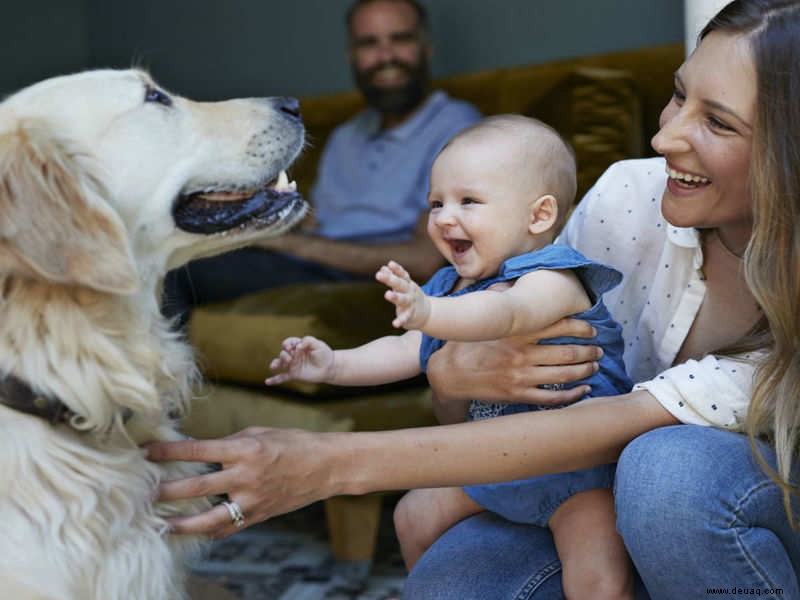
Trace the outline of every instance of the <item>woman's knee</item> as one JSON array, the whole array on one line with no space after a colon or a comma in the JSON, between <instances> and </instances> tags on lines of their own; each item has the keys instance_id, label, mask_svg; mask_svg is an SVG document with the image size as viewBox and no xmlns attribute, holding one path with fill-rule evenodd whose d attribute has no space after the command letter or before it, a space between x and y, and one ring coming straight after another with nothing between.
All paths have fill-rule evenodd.
<instances>
[{"instance_id":1,"label":"woman's knee","mask_svg":"<svg viewBox=\"0 0 800 600\"><path fill-rule=\"evenodd\" d=\"M680 573L686 585L723 581L725 572L737 572L740 580L765 585L770 582L780 582L788 589L795 589L800 543L788 524L779 488L770 480L758 462L745 435L708 427L681 425L653 430L632 441L621 455L617 469L615 495L618 529L646 584L661 589L679 586L672 573ZM764 444L759 447L768 463L774 461L774 452ZM671 564L673 569L665 570L664 564Z\"/></svg>"},{"instance_id":2,"label":"woman's knee","mask_svg":"<svg viewBox=\"0 0 800 600\"><path fill-rule=\"evenodd\" d=\"M630 525L652 525L653 515L659 515L659 521L673 518L679 520L692 519L697 512L712 509L717 491L736 494L739 487L744 494L750 484L742 481L741 472L757 467L746 436L708 427L688 425L678 425L650 431L633 440L624 450L617 465L615 492L618 525L623 529Z\"/></svg>"}]
</instances>

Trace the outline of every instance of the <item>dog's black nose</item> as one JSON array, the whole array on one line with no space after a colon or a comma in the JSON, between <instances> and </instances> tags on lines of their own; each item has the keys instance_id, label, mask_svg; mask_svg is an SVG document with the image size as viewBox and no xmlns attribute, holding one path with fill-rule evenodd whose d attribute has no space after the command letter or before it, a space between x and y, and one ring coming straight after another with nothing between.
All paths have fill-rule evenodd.
<instances>
[{"instance_id":1,"label":"dog's black nose","mask_svg":"<svg viewBox=\"0 0 800 600\"><path fill-rule=\"evenodd\" d=\"M297 98L291 97L277 97L269 99L271 102L275 109L296 120L301 120L300 104Z\"/></svg>"}]
</instances>

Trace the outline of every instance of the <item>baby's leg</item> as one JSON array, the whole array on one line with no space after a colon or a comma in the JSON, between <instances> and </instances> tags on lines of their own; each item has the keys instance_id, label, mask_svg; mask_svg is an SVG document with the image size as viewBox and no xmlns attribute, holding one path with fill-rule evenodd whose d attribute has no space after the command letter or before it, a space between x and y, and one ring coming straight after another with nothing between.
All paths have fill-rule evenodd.
<instances>
[{"instance_id":1,"label":"baby's leg","mask_svg":"<svg viewBox=\"0 0 800 600\"><path fill-rule=\"evenodd\" d=\"M570 600L634 599L632 566L622 540L615 528L616 519L612 491L605 489L593 489L573 495L555 511L548 524L562 565L563 594Z\"/></svg>"},{"instance_id":2,"label":"baby's leg","mask_svg":"<svg viewBox=\"0 0 800 600\"><path fill-rule=\"evenodd\" d=\"M457 487L429 488L412 490L403 496L394 510L394 523L402 554L406 567L410 571L425 551L448 529L468 516L481 512L483 508L468 497L462 489Z\"/></svg>"}]
</instances>

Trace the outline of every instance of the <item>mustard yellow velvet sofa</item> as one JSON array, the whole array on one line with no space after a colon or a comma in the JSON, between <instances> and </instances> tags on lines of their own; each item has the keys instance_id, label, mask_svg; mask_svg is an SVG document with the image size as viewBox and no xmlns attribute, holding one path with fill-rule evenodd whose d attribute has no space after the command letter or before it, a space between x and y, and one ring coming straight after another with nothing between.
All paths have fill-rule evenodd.
<instances>
[{"instance_id":1,"label":"mustard yellow velvet sofa","mask_svg":"<svg viewBox=\"0 0 800 600\"><path fill-rule=\"evenodd\" d=\"M423 380L372 389L356 389L294 383L275 390L263 387L269 359L276 355L281 340L288 335L314 334L337 347L347 347L393 332L390 323L394 309L382 299L382 288L372 283L293 285L194 310L189 335L208 380L184 426L185 432L197 438L220 437L250 425L296 427L319 431L376 430L434 424L429 391ZM574 147L578 160L579 198L612 161L651 154L649 140L658 128L658 115L672 93L673 73L683 59L683 44L674 44L455 76L434 81L434 86L473 103L486 115L511 112L535 116L554 126ZM338 497L325 502L333 554L343 560L369 560L374 550L382 496ZM332 129L364 107L356 91L301 99L302 111L311 145L292 169L301 191L309 190L321 149Z\"/></svg>"}]
</instances>

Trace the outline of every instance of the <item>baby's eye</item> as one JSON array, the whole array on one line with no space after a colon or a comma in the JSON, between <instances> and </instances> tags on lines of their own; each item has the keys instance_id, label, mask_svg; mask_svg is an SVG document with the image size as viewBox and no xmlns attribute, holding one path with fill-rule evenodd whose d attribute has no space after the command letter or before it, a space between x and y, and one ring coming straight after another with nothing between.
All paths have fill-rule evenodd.
<instances>
[{"instance_id":1,"label":"baby's eye","mask_svg":"<svg viewBox=\"0 0 800 600\"><path fill-rule=\"evenodd\" d=\"M466 205L478 203L477 202L474 198L468 197L466 197L461 199L463 200L461 201L462 205Z\"/></svg>"},{"instance_id":2,"label":"baby's eye","mask_svg":"<svg viewBox=\"0 0 800 600\"><path fill-rule=\"evenodd\" d=\"M442 206L442 202L438 200L433 200L429 202L429 205L431 209L441 208Z\"/></svg>"}]
</instances>

